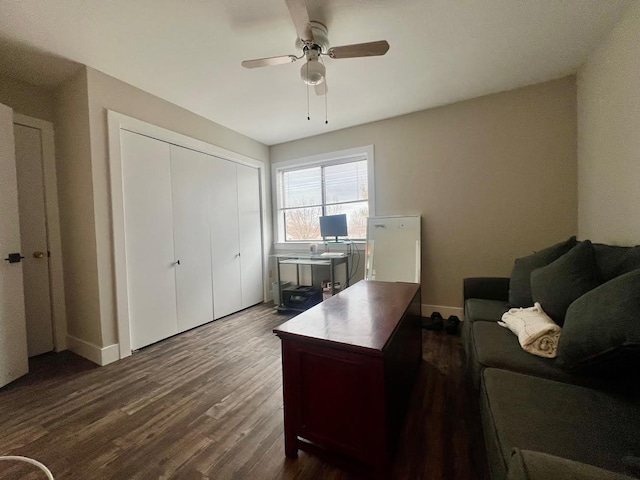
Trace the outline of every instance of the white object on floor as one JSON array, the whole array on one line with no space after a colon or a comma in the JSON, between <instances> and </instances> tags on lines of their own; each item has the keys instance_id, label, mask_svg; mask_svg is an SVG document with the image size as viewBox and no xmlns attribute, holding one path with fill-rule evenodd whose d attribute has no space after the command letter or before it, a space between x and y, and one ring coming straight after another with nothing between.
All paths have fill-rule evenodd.
<instances>
[{"instance_id":1,"label":"white object on floor","mask_svg":"<svg viewBox=\"0 0 640 480\"><path fill-rule=\"evenodd\" d=\"M50 470L43 464L33 459L27 457L19 456L0 456L0 461L18 461L28 463L34 465L44 472L49 480L55 480Z\"/></svg>"},{"instance_id":2,"label":"white object on floor","mask_svg":"<svg viewBox=\"0 0 640 480\"><path fill-rule=\"evenodd\" d=\"M525 351L535 355L547 358L555 358L557 353L557 347L559 338L561 333L561 329L543 310L540 304L536 302L533 307L525 308L513 308L503 314L502 319L498 324L512 331L518 338L520 344Z\"/></svg>"}]
</instances>

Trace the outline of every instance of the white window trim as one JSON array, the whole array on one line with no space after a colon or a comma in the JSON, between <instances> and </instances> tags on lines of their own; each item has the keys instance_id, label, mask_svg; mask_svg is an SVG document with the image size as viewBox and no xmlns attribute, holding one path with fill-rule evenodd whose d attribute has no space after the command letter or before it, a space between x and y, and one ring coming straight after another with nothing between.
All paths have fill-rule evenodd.
<instances>
[{"instance_id":1,"label":"white window trim","mask_svg":"<svg viewBox=\"0 0 640 480\"><path fill-rule=\"evenodd\" d=\"M322 243L309 241L287 242L283 241L283 234L284 230L279 213L280 203L278 183L278 179L282 171L298 168L307 168L320 165L324 166L343 163L352 159L365 157L367 161L368 185L368 198L369 216L375 216L375 191L374 158L374 145L368 145L344 150L313 155L301 158L272 163L272 192L274 248L278 250L306 250L311 243ZM355 243L365 243L363 239Z\"/></svg>"}]
</instances>

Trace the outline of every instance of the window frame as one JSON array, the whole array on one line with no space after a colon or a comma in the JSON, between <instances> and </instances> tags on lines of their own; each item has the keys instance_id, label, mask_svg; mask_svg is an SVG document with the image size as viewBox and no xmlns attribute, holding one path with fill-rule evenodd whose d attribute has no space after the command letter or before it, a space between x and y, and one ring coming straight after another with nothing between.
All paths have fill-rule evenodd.
<instances>
[{"instance_id":1,"label":"window frame","mask_svg":"<svg viewBox=\"0 0 640 480\"><path fill-rule=\"evenodd\" d=\"M274 237L274 246L279 247L285 247L302 248L312 243L317 243L322 241L311 241L307 240L295 241L285 241L284 211L282 207L282 191L281 180L283 172L316 167L323 167L365 160L367 161L368 207L370 216L375 216L375 198L374 149L373 145L369 145L350 149L320 154L279 162L272 164L272 194ZM365 239L353 241L359 243L364 243ZM323 205L325 193L323 188Z\"/></svg>"}]
</instances>

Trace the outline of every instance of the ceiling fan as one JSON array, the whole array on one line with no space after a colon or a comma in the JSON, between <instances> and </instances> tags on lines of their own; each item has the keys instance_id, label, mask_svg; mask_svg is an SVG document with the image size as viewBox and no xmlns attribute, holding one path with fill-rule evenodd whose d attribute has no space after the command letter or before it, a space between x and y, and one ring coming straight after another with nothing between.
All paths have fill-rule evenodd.
<instances>
[{"instance_id":1,"label":"ceiling fan","mask_svg":"<svg viewBox=\"0 0 640 480\"><path fill-rule=\"evenodd\" d=\"M310 20L304 0L285 0L298 35L296 46L302 50L302 54L298 56L294 55L287 55L242 61L242 66L246 68L254 68L291 63L303 58L306 60L300 71L301 78L306 84L313 86L317 95L325 95L327 91L326 80L326 69L321 60L322 55L335 59L375 56L385 55L389 49L389 45L386 40L333 47L329 47L328 30L322 23Z\"/></svg>"}]
</instances>

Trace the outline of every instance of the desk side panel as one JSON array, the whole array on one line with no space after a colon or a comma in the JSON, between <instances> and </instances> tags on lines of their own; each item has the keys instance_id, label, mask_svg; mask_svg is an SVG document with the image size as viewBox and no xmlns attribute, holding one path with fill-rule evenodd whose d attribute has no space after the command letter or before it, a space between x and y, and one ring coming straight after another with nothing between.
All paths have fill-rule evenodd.
<instances>
[{"instance_id":1,"label":"desk side panel","mask_svg":"<svg viewBox=\"0 0 640 480\"><path fill-rule=\"evenodd\" d=\"M413 386L418 369L422 360L422 336L420 304L420 290L415 296L386 347L384 351L385 391L388 413L386 418L387 422L388 443L394 448L402 428Z\"/></svg>"},{"instance_id":2,"label":"desk side panel","mask_svg":"<svg viewBox=\"0 0 640 480\"><path fill-rule=\"evenodd\" d=\"M297 441L298 436L320 447L370 465L386 455L385 407L384 382L382 359L333 348L328 348L304 342L297 342L283 339L283 347L285 423L285 443L295 442L297 448L304 444Z\"/></svg>"}]
</instances>

